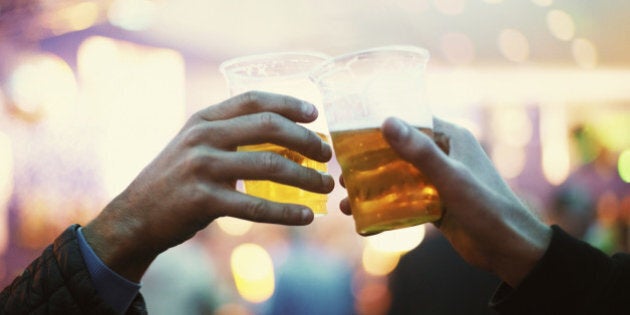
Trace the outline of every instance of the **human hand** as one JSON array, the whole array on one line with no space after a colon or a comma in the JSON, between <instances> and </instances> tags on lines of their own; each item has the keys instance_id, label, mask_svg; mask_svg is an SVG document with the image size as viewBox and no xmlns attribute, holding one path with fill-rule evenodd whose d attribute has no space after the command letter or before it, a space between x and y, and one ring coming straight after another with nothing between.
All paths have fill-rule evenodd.
<instances>
[{"instance_id":1,"label":"human hand","mask_svg":"<svg viewBox=\"0 0 630 315\"><path fill-rule=\"evenodd\" d=\"M414 165L425 174L438 190L444 211L438 227L460 255L470 264L495 273L510 285L516 286L542 256L548 246L551 236L551 229L535 216L515 195L500 176L477 141L470 132L439 119L434 119L434 132L448 136L449 154L444 153L433 140L398 118L389 118L382 124L382 132L385 139L400 156ZM339 206L346 215L351 213L348 200L344 198Z\"/></svg>"},{"instance_id":2,"label":"human hand","mask_svg":"<svg viewBox=\"0 0 630 315\"><path fill-rule=\"evenodd\" d=\"M292 225L305 225L313 220L313 212L303 205L277 203L244 194L235 190L237 179L270 180L319 193L328 193L333 189L334 181L332 177L302 166L271 152L248 152L236 151L237 146L265 143L273 143L289 148L317 161L326 162L332 157L332 149L313 132L294 122L312 122L318 114L314 106L292 97L260 92L250 92L235 97L195 113L167 146L135 179L132 183L83 229L85 237L100 258L111 268L130 280L138 281L153 259L160 253L189 239L215 219L222 216L230 216L258 222Z\"/></svg>"}]
</instances>

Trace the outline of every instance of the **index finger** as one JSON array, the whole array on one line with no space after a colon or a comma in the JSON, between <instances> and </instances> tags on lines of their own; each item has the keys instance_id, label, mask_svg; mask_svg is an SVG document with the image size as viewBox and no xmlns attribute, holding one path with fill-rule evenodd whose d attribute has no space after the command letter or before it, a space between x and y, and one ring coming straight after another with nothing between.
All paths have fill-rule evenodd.
<instances>
[{"instance_id":1,"label":"index finger","mask_svg":"<svg viewBox=\"0 0 630 315\"><path fill-rule=\"evenodd\" d=\"M259 91L250 91L230 98L225 101L215 105L207 107L199 112L200 117L206 120L210 121L227 119L245 115L263 112L274 112L297 122L311 122L318 116L318 112L315 106L305 101L291 96Z\"/></svg>"}]
</instances>

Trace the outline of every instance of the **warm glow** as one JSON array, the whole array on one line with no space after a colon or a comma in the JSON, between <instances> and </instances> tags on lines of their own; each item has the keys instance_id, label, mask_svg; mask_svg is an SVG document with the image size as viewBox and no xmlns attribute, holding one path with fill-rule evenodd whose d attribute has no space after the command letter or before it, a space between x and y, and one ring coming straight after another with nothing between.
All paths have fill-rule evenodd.
<instances>
[{"instance_id":1,"label":"warm glow","mask_svg":"<svg viewBox=\"0 0 630 315\"><path fill-rule=\"evenodd\" d=\"M622 151L619 157L618 162L618 170L619 174L623 181L627 182L625 183L630 183L630 149L625 149L627 150Z\"/></svg>"},{"instance_id":2,"label":"warm glow","mask_svg":"<svg viewBox=\"0 0 630 315\"><path fill-rule=\"evenodd\" d=\"M528 116L527 108L522 106L506 106L493 109L491 124L492 130L492 136L495 141L519 147L522 147L528 144L531 139L533 132L533 128L532 123Z\"/></svg>"},{"instance_id":3,"label":"warm glow","mask_svg":"<svg viewBox=\"0 0 630 315\"><path fill-rule=\"evenodd\" d=\"M457 15L462 14L464 10L466 5L466 0L433 0L433 4L438 11L446 15Z\"/></svg>"},{"instance_id":4,"label":"warm glow","mask_svg":"<svg viewBox=\"0 0 630 315\"><path fill-rule=\"evenodd\" d=\"M630 71L621 69L617 70L604 70L594 69L587 72L583 70L570 70L547 67L545 68L525 68L513 69L490 68L482 70L469 69L465 71L431 71L427 73L427 94L431 102L437 106L470 106L470 104L492 102L508 106L512 104L521 104L525 101L534 99L573 102L592 102L597 103L630 99L630 89L626 86L630 79Z\"/></svg>"},{"instance_id":5,"label":"warm glow","mask_svg":"<svg viewBox=\"0 0 630 315\"><path fill-rule=\"evenodd\" d=\"M378 250L371 246L365 246L362 257L362 262L364 270L368 273L372 275L379 276L384 276L388 274L393 271L396 267L400 259L401 253L399 252L386 252Z\"/></svg>"},{"instance_id":6,"label":"warm glow","mask_svg":"<svg viewBox=\"0 0 630 315\"><path fill-rule=\"evenodd\" d=\"M520 31L513 29L503 29L499 35L498 40L498 44L500 51L506 59L516 62L521 62L526 61L529 57L529 43L527 38Z\"/></svg>"},{"instance_id":7,"label":"warm glow","mask_svg":"<svg viewBox=\"0 0 630 315\"><path fill-rule=\"evenodd\" d=\"M11 140L8 136L1 132L0 133L0 255L5 252L9 241L9 230L10 232L8 213L8 203L13 191L13 153Z\"/></svg>"},{"instance_id":8,"label":"warm glow","mask_svg":"<svg viewBox=\"0 0 630 315\"><path fill-rule=\"evenodd\" d=\"M274 270L272 260L268 252L262 247L258 245L250 243L240 245L232 251L230 262L233 277L239 294L246 300L255 303L263 302L272 296L275 288Z\"/></svg>"},{"instance_id":9,"label":"warm glow","mask_svg":"<svg viewBox=\"0 0 630 315\"><path fill-rule=\"evenodd\" d=\"M594 44L590 41L582 38L578 38L573 41L572 46L572 53L577 64L582 68L591 69L596 67L598 62L598 56L597 49Z\"/></svg>"},{"instance_id":10,"label":"warm glow","mask_svg":"<svg viewBox=\"0 0 630 315\"><path fill-rule=\"evenodd\" d=\"M102 167L101 171L107 192L113 196L126 187L142 168L152 160L181 127L185 118L184 63L180 54L171 50L142 46L103 37L93 37L87 39L78 49L78 69L82 85L85 105L89 110L93 119L94 133L100 136L94 139L97 145Z\"/></svg>"},{"instance_id":11,"label":"warm glow","mask_svg":"<svg viewBox=\"0 0 630 315\"><path fill-rule=\"evenodd\" d=\"M229 235L238 236L246 234L251 228L253 226L253 222L236 218L230 217L222 217L215 220L215 221L222 230Z\"/></svg>"},{"instance_id":12,"label":"warm glow","mask_svg":"<svg viewBox=\"0 0 630 315\"><path fill-rule=\"evenodd\" d=\"M542 149L542 160L543 172L547 180L552 184L557 185L563 182L569 174L570 168L569 143L569 136L567 132L567 120L565 107L561 104L547 104L541 107L540 118L540 137Z\"/></svg>"},{"instance_id":13,"label":"warm glow","mask_svg":"<svg viewBox=\"0 0 630 315\"><path fill-rule=\"evenodd\" d=\"M403 253L411 250L419 245L425 237L425 225L419 225L406 228L389 231L367 237L366 238L368 247L370 247L379 252L388 252Z\"/></svg>"},{"instance_id":14,"label":"warm glow","mask_svg":"<svg viewBox=\"0 0 630 315\"><path fill-rule=\"evenodd\" d=\"M158 12L158 8L155 1L147 0L114 0L114 1L109 8L108 14L108 18L111 24L127 30L137 31L149 28L156 20Z\"/></svg>"},{"instance_id":15,"label":"warm glow","mask_svg":"<svg viewBox=\"0 0 630 315\"><path fill-rule=\"evenodd\" d=\"M508 143L497 143L492 148L491 156L492 160L502 177L510 179L519 176L523 171L526 161L526 151L524 147L511 145Z\"/></svg>"},{"instance_id":16,"label":"warm glow","mask_svg":"<svg viewBox=\"0 0 630 315\"><path fill-rule=\"evenodd\" d=\"M36 55L25 58L15 69L11 74L9 81L9 90L8 92L19 110L29 114L40 115L44 115L50 118L66 118L70 111L77 102L78 94L78 88L74 73L67 63L57 56L50 54Z\"/></svg>"},{"instance_id":17,"label":"warm glow","mask_svg":"<svg viewBox=\"0 0 630 315\"><path fill-rule=\"evenodd\" d=\"M94 25L98 21L100 7L94 2L86 1L71 5L56 11L53 11L46 15L42 22L46 27L50 28L53 33L58 34L62 34L68 32L82 30L86 29Z\"/></svg>"},{"instance_id":18,"label":"warm glow","mask_svg":"<svg viewBox=\"0 0 630 315\"><path fill-rule=\"evenodd\" d=\"M575 33L575 27L573 19L569 14L564 11L560 10L551 10L547 15L547 25L552 35L557 38L564 41L569 41L574 37Z\"/></svg>"},{"instance_id":19,"label":"warm glow","mask_svg":"<svg viewBox=\"0 0 630 315\"><path fill-rule=\"evenodd\" d=\"M472 41L467 35L460 33L448 33L441 37L441 49L447 60L452 63L458 65L463 65L471 63L475 57L475 52L474 45Z\"/></svg>"}]
</instances>

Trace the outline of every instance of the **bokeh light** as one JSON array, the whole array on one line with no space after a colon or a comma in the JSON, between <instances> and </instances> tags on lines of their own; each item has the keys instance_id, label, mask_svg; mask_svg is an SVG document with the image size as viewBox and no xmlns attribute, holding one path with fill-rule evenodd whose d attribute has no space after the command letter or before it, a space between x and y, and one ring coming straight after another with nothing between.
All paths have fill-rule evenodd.
<instances>
[{"instance_id":1,"label":"bokeh light","mask_svg":"<svg viewBox=\"0 0 630 315\"><path fill-rule=\"evenodd\" d=\"M591 69L596 67L598 62L598 54L596 46L589 40L582 38L576 38L572 43L571 50L574 58L577 64L581 67L587 69Z\"/></svg>"},{"instance_id":2,"label":"bokeh light","mask_svg":"<svg viewBox=\"0 0 630 315\"><path fill-rule=\"evenodd\" d=\"M78 88L74 72L64 60L52 54L36 54L24 57L10 75L8 93L16 108L25 114L37 116L46 116L51 119L65 118L78 102Z\"/></svg>"},{"instance_id":3,"label":"bokeh light","mask_svg":"<svg viewBox=\"0 0 630 315\"><path fill-rule=\"evenodd\" d=\"M158 9L156 1L146 0L114 0L108 11L108 18L111 24L127 30L135 31L144 30L152 26L157 17Z\"/></svg>"},{"instance_id":4,"label":"bokeh light","mask_svg":"<svg viewBox=\"0 0 630 315\"><path fill-rule=\"evenodd\" d=\"M521 106L511 105L507 105L498 107L493 110L491 118L492 138L496 141L513 145L513 146L522 147L528 144L531 139L533 132L533 126L531 121L528 116L527 109Z\"/></svg>"},{"instance_id":5,"label":"bokeh light","mask_svg":"<svg viewBox=\"0 0 630 315\"><path fill-rule=\"evenodd\" d=\"M275 279L273 265L271 257L267 251L262 247L256 244L250 243L244 243L235 248L231 255L230 264L234 281L237 289L242 298L253 303L260 303L270 298L274 292L275 286Z\"/></svg>"},{"instance_id":6,"label":"bokeh light","mask_svg":"<svg viewBox=\"0 0 630 315\"><path fill-rule=\"evenodd\" d=\"M504 29L499 34L497 43L500 51L503 56L507 59L511 61L518 62L522 62L526 61L529 57L530 51L529 42L526 36L519 31L514 29Z\"/></svg>"},{"instance_id":7,"label":"bokeh light","mask_svg":"<svg viewBox=\"0 0 630 315\"><path fill-rule=\"evenodd\" d=\"M628 149L623 150L619 156L617 165L619 174L623 181L627 182L625 183L630 183L630 148Z\"/></svg>"},{"instance_id":8,"label":"bokeh light","mask_svg":"<svg viewBox=\"0 0 630 315\"><path fill-rule=\"evenodd\" d=\"M546 104L541 107L540 118L540 139L542 147L542 163L543 173L548 182L555 185L560 184L568 177L570 170L569 137L567 127L566 107L560 102L555 104Z\"/></svg>"},{"instance_id":9,"label":"bokeh light","mask_svg":"<svg viewBox=\"0 0 630 315\"><path fill-rule=\"evenodd\" d=\"M497 143L492 147L491 156L493 162L502 177L509 179L519 176L523 170L526 162L526 151L524 147L520 146L512 145L508 143Z\"/></svg>"},{"instance_id":10,"label":"bokeh light","mask_svg":"<svg viewBox=\"0 0 630 315\"><path fill-rule=\"evenodd\" d=\"M96 2L88 1L83 1L63 8L46 15L42 23L51 30L52 33L59 35L68 32L77 31L87 29L98 22L100 13L99 14L100 8Z\"/></svg>"},{"instance_id":11,"label":"bokeh light","mask_svg":"<svg viewBox=\"0 0 630 315\"><path fill-rule=\"evenodd\" d=\"M394 252L403 253L411 250L419 245L425 237L425 225L418 225L415 226L399 229L384 232L374 235L366 237L368 247L371 247L380 252Z\"/></svg>"},{"instance_id":12,"label":"bokeh light","mask_svg":"<svg viewBox=\"0 0 630 315\"><path fill-rule=\"evenodd\" d=\"M462 33L447 33L441 37L441 48L442 52L448 61L456 65L464 65L469 64L475 59L475 50L474 45L470 37Z\"/></svg>"},{"instance_id":13,"label":"bokeh light","mask_svg":"<svg viewBox=\"0 0 630 315\"><path fill-rule=\"evenodd\" d=\"M371 246L365 246L362 256L362 264L365 271L369 274L376 276L384 276L388 274L394 270L398 263L400 259L401 253L397 252L385 252L378 250Z\"/></svg>"},{"instance_id":14,"label":"bokeh light","mask_svg":"<svg viewBox=\"0 0 630 315\"><path fill-rule=\"evenodd\" d=\"M81 44L78 51L78 69L84 95L83 99L93 118L93 127L100 160L105 188L110 196L115 196L130 183L140 170L154 158L177 132L185 120L185 85L184 62L181 54L172 50L149 47L102 37L90 37Z\"/></svg>"},{"instance_id":15,"label":"bokeh light","mask_svg":"<svg viewBox=\"0 0 630 315\"><path fill-rule=\"evenodd\" d=\"M549 30L552 35L558 39L564 41L569 41L574 37L575 33L575 25L572 17L565 11L556 9L548 12L546 19Z\"/></svg>"},{"instance_id":16,"label":"bokeh light","mask_svg":"<svg viewBox=\"0 0 630 315\"><path fill-rule=\"evenodd\" d=\"M245 234L250 231L253 225L253 222L236 218L230 217L221 217L215 220L215 221L220 228L226 233L233 236L240 236Z\"/></svg>"}]
</instances>

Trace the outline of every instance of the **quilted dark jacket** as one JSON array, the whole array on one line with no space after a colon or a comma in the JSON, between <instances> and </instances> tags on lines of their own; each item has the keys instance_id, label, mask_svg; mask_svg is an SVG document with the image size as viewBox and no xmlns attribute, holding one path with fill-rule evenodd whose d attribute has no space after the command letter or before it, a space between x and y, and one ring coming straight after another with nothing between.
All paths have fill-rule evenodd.
<instances>
[{"instance_id":1,"label":"quilted dark jacket","mask_svg":"<svg viewBox=\"0 0 630 315\"><path fill-rule=\"evenodd\" d=\"M96 293L80 251L77 236L78 225L72 225L44 250L40 257L33 261L22 274L0 293L0 314L115 314L114 310L109 307ZM148 314L142 297L139 293L126 314Z\"/></svg>"}]
</instances>

